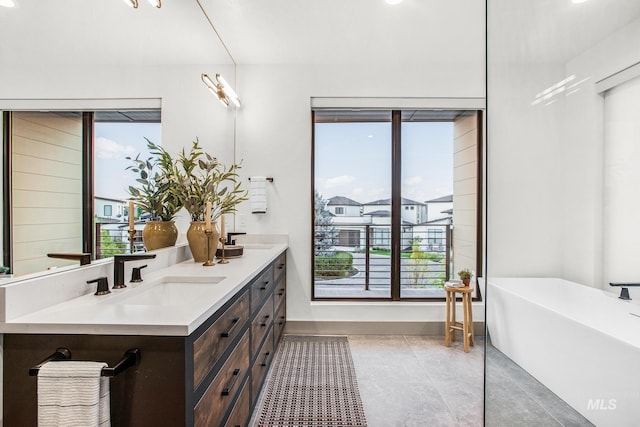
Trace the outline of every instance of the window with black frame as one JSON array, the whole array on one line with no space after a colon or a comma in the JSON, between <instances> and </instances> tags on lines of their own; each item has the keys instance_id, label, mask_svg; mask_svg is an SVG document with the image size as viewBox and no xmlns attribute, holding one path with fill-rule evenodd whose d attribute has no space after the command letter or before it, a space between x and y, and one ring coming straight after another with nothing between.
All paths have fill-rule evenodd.
<instances>
[{"instance_id":1,"label":"window with black frame","mask_svg":"<svg viewBox=\"0 0 640 427\"><path fill-rule=\"evenodd\" d=\"M314 198L313 221L313 298L317 300L354 299L382 300L431 299L444 298L443 284L449 279L456 278L456 269L479 270L480 260L477 254L480 239L478 204L479 196L481 115L478 111L438 110L316 110L313 114L313 168Z\"/></svg>"}]
</instances>

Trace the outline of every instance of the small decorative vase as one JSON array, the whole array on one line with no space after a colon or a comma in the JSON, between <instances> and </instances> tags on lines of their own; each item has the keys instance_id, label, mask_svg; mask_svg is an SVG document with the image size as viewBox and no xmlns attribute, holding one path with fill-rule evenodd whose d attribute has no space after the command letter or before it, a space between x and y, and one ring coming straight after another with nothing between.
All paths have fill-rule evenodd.
<instances>
[{"instance_id":1,"label":"small decorative vase","mask_svg":"<svg viewBox=\"0 0 640 427\"><path fill-rule=\"evenodd\" d=\"M174 221L148 221L145 226L142 232L142 236L145 248L149 251L166 247L174 246L177 240L178 235L178 231Z\"/></svg>"},{"instance_id":2,"label":"small decorative vase","mask_svg":"<svg viewBox=\"0 0 640 427\"><path fill-rule=\"evenodd\" d=\"M212 233L208 237L205 231L206 223L203 221L192 221L186 235L194 262L203 262L214 259L216 250L217 249L220 235L215 221L211 222ZM207 243L207 238L210 241Z\"/></svg>"},{"instance_id":3,"label":"small decorative vase","mask_svg":"<svg viewBox=\"0 0 640 427\"><path fill-rule=\"evenodd\" d=\"M465 287L468 287L470 283L470 278L465 278L467 279L462 279L462 283L463 283Z\"/></svg>"}]
</instances>

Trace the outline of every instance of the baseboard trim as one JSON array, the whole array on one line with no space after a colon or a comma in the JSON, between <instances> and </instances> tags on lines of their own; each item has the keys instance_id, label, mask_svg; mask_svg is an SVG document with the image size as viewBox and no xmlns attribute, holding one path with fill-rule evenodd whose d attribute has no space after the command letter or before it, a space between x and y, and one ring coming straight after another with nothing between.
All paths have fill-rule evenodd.
<instances>
[{"instance_id":1,"label":"baseboard trim","mask_svg":"<svg viewBox=\"0 0 640 427\"><path fill-rule=\"evenodd\" d=\"M341 321L296 321L288 320L285 327L285 333L291 334L320 335L443 335L445 334L445 322L363 322ZM485 326L484 322L474 322L474 334L477 336L484 336Z\"/></svg>"}]
</instances>

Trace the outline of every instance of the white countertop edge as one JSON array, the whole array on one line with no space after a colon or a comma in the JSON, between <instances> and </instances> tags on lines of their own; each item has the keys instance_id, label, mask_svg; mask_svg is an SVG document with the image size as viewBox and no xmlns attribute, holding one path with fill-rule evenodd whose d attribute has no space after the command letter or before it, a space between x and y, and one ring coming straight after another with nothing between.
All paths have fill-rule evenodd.
<instances>
[{"instance_id":1,"label":"white countertop edge","mask_svg":"<svg viewBox=\"0 0 640 427\"><path fill-rule=\"evenodd\" d=\"M127 323L108 322L82 323L59 322L55 320L55 315L50 314L59 304L4 322L0 324L0 333L56 334L122 335L179 336L188 336L198 328L212 315L227 303L234 296L240 291L258 274L263 270L288 248L288 243L278 243L270 244L271 248L260 252L268 256L258 263L234 285L226 284L230 288L207 308L197 313L187 321L174 323L146 322L139 321ZM182 264L193 263L193 261L186 261L145 275L145 279L150 281L161 276L172 275L174 266ZM217 274L214 266L211 270L201 270L200 272ZM95 303L95 308L100 306L99 298ZM225 267L234 265L232 259Z\"/></svg>"}]
</instances>

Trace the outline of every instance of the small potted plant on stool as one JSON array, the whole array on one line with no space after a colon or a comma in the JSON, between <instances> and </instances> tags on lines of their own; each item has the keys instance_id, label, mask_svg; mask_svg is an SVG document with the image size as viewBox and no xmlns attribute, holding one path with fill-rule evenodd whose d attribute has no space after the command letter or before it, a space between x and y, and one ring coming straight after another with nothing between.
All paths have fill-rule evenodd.
<instances>
[{"instance_id":1,"label":"small potted plant on stool","mask_svg":"<svg viewBox=\"0 0 640 427\"><path fill-rule=\"evenodd\" d=\"M471 275L471 271L468 269L463 269L458 272L459 276L464 285L465 286L469 286L470 282Z\"/></svg>"}]
</instances>

